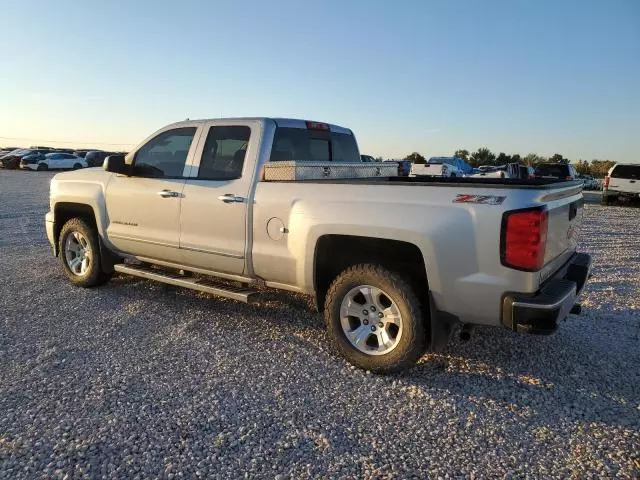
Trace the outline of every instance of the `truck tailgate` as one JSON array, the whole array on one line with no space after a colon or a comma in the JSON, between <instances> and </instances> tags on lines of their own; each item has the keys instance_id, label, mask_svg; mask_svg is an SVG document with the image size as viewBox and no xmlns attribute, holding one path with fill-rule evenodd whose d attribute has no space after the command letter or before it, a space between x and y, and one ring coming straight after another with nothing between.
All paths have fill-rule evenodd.
<instances>
[{"instance_id":1,"label":"truck tailgate","mask_svg":"<svg viewBox=\"0 0 640 480\"><path fill-rule=\"evenodd\" d=\"M546 245L544 263L546 265L561 256L566 252L576 250L577 242L582 223L583 213L583 200L581 190L574 187L570 187L565 190L555 191L553 195L552 200L547 202L548 217L547 241Z\"/></svg>"},{"instance_id":2,"label":"truck tailgate","mask_svg":"<svg viewBox=\"0 0 640 480\"><path fill-rule=\"evenodd\" d=\"M640 179L612 177L609 183L608 189L619 192L628 193L640 194Z\"/></svg>"},{"instance_id":3,"label":"truck tailgate","mask_svg":"<svg viewBox=\"0 0 640 480\"><path fill-rule=\"evenodd\" d=\"M442 163L427 163L425 164L413 164L411 170L411 174L419 176L421 175L426 176L444 176L443 170L444 166Z\"/></svg>"}]
</instances>

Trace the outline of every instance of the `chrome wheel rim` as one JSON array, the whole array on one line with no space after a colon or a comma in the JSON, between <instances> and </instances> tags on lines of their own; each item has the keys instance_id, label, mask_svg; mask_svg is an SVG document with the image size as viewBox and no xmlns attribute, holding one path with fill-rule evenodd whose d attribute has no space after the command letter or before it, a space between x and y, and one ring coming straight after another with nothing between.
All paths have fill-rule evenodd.
<instances>
[{"instance_id":1,"label":"chrome wheel rim","mask_svg":"<svg viewBox=\"0 0 640 480\"><path fill-rule=\"evenodd\" d=\"M340 320L343 331L350 344L361 352L370 355L383 355L392 351L397 347L402 335L402 318L399 308L389 295L380 288L369 285L361 285L350 290L342 300L340 312Z\"/></svg>"},{"instance_id":2,"label":"chrome wheel rim","mask_svg":"<svg viewBox=\"0 0 640 480\"><path fill-rule=\"evenodd\" d=\"M67 266L72 273L78 276L82 276L87 273L91 265L91 249L88 241L82 233L74 231L67 236L65 244L65 258Z\"/></svg>"}]
</instances>

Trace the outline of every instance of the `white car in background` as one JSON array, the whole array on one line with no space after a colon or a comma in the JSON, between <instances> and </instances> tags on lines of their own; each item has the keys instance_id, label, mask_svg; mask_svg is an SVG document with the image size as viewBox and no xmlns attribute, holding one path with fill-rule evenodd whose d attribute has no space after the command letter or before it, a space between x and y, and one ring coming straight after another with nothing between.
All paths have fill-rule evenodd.
<instances>
[{"instance_id":1,"label":"white car in background","mask_svg":"<svg viewBox=\"0 0 640 480\"><path fill-rule=\"evenodd\" d=\"M84 159L73 154L60 152L56 153L51 153L47 154L42 158L33 163L21 163L21 168L40 171L47 170L61 170L86 168L88 165Z\"/></svg>"},{"instance_id":2,"label":"white car in background","mask_svg":"<svg viewBox=\"0 0 640 480\"><path fill-rule=\"evenodd\" d=\"M607 175L604 179L601 201L602 205L607 205L614 201L618 201L622 199L631 200L636 199L640 199L640 164L616 164L609 170Z\"/></svg>"}]
</instances>

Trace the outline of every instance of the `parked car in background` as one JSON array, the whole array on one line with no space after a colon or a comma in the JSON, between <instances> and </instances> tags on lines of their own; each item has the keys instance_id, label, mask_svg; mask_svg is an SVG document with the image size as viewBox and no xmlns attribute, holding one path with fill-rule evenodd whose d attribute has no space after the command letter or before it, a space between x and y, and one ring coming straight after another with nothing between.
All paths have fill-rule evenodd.
<instances>
[{"instance_id":1,"label":"parked car in background","mask_svg":"<svg viewBox=\"0 0 640 480\"><path fill-rule=\"evenodd\" d=\"M0 157L0 167L5 168L17 168L13 165L19 165L19 158L15 160L16 157L22 153L26 149L16 149L12 151L6 152Z\"/></svg>"},{"instance_id":2,"label":"parked car in background","mask_svg":"<svg viewBox=\"0 0 640 480\"><path fill-rule=\"evenodd\" d=\"M406 160L385 160L385 162L394 162L398 164L398 176L400 176L405 177L410 175L412 164L410 161Z\"/></svg>"},{"instance_id":3,"label":"parked car in background","mask_svg":"<svg viewBox=\"0 0 640 480\"><path fill-rule=\"evenodd\" d=\"M55 153L50 153L43 156L45 157L33 163L27 163L21 164L22 168L41 171L44 170L78 169L87 167L87 164L85 160L72 154L60 152Z\"/></svg>"},{"instance_id":4,"label":"parked car in background","mask_svg":"<svg viewBox=\"0 0 640 480\"><path fill-rule=\"evenodd\" d=\"M578 179L578 174L574 167L570 164L560 163L542 163L535 166L535 175L539 178L553 178L563 180L574 180Z\"/></svg>"},{"instance_id":5,"label":"parked car in background","mask_svg":"<svg viewBox=\"0 0 640 480\"><path fill-rule=\"evenodd\" d=\"M398 175L401 176L409 176L411 168L411 162L407 160L399 160L398 163Z\"/></svg>"},{"instance_id":6,"label":"parked car in background","mask_svg":"<svg viewBox=\"0 0 640 480\"><path fill-rule=\"evenodd\" d=\"M418 176L460 177L472 174L473 168L465 162L462 158L456 157L430 157L425 164L413 164L411 170L411 175Z\"/></svg>"},{"instance_id":7,"label":"parked car in background","mask_svg":"<svg viewBox=\"0 0 640 480\"><path fill-rule=\"evenodd\" d=\"M376 162L375 158L369 155L360 155L362 162L370 163L375 162Z\"/></svg>"},{"instance_id":8,"label":"parked car in background","mask_svg":"<svg viewBox=\"0 0 640 480\"><path fill-rule=\"evenodd\" d=\"M87 163L88 167L95 167L102 166L105 158L110 155L115 154L112 152L108 152L97 150L94 150L87 152L84 158Z\"/></svg>"},{"instance_id":9,"label":"parked car in background","mask_svg":"<svg viewBox=\"0 0 640 480\"><path fill-rule=\"evenodd\" d=\"M77 156L81 158L85 158L87 153L91 151L93 151L89 149L84 149L80 150L74 150L68 153L72 153Z\"/></svg>"},{"instance_id":10,"label":"parked car in background","mask_svg":"<svg viewBox=\"0 0 640 480\"><path fill-rule=\"evenodd\" d=\"M583 183L583 188L586 190L595 190L599 189L600 185L597 179L593 178L593 176L586 174L585 174L578 175L578 180L581 180Z\"/></svg>"},{"instance_id":11,"label":"parked car in background","mask_svg":"<svg viewBox=\"0 0 640 480\"><path fill-rule=\"evenodd\" d=\"M482 177L491 178L498 178L529 179L534 178L528 168L517 163L511 163L509 164L494 166L483 166L479 168L479 173L472 174L471 177L482 178Z\"/></svg>"},{"instance_id":12,"label":"parked car in background","mask_svg":"<svg viewBox=\"0 0 640 480\"><path fill-rule=\"evenodd\" d=\"M27 165L32 164L36 164L40 161L45 159L45 155L49 153L48 151L35 151L21 157L19 167L23 168Z\"/></svg>"},{"instance_id":13,"label":"parked car in background","mask_svg":"<svg viewBox=\"0 0 640 480\"><path fill-rule=\"evenodd\" d=\"M10 152L19 149L16 147L4 147L0 149L0 157L1 157L5 155Z\"/></svg>"},{"instance_id":14,"label":"parked car in background","mask_svg":"<svg viewBox=\"0 0 640 480\"><path fill-rule=\"evenodd\" d=\"M535 179L535 171L533 167L522 165L519 166L520 170L520 177L518 178L527 179Z\"/></svg>"},{"instance_id":15,"label":"parked car in background","mask_svg":"<svg viewBox=\"0 0 640 480\"><path fill-rule=\"evenodd\" d=\"M602 205L607 205L616 200L625 199L627 200L640 198L640 164L616 164L609 170L607 175L604 179L601 201Z\"/></svg>"},{"instance_id":16,"label":"parked car in background","mask_svg":"<svg viewBox=\"0 0 640 480\"><path fill-rule=\"evenodd\" d=\"M16 169L20 167L20 164L23 158L27 156L42 153L48 153L51 151L48 149L18 149L0 158L0 162L1 166L7 169Z\"/></svg>"}]
</instances>

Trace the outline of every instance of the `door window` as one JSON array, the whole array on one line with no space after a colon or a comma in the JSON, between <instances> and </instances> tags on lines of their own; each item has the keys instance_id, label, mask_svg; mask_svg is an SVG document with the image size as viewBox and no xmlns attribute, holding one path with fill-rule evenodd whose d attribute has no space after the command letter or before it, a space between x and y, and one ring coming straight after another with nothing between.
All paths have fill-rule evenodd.
<instances>
[{"instance_id":1,"label":"door window","mask_svg":"<svg viewBox=\"0 0 640 480\"><path fill-rule=\"evenodd\" d=\"M196 131L196 127L184 127L163 132L156 136L146 144L136 153L133 164L133 173L135 176L160 178L182 178L183 172L189 150Z\"/></svg>"},{"instance_id":2,"label":"door window","mask_svg":"<svg viewBox=\"0 0 640 480\"><path fill-rule=\"evenodd\" d=\"M215 180L229 180L236 179L241 177L248 144L251 132L249 126L215 126L210 128L203 151L198 172L198 179Z\"/></svg>"}]
</instances>

